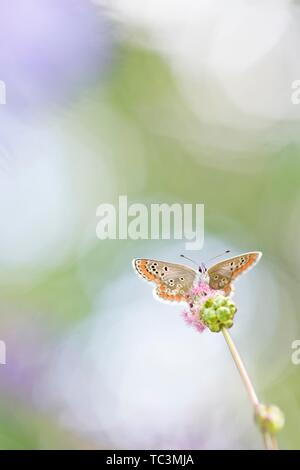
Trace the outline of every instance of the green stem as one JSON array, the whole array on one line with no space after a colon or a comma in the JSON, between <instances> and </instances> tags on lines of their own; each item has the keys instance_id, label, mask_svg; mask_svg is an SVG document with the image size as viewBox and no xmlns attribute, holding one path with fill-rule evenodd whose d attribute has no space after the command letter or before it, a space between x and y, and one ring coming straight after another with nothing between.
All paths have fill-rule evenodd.
<instances>
[{"instance_id":1,"label":"green stem","mask_svg":"<svg viewBox=\"0 0 300 470\"><path fill-rule=\"evenodd\" d=\"M228 346L237 368L243 381L245 386L255 413L259 404L260 404L256 393L248 374L240 356L234 343L227 329L223 326L222 332ZM278 450L277 441L275 436L271 436L269 433L262 431L264 443L267 450Z\"/></svg>"}]
</instances>

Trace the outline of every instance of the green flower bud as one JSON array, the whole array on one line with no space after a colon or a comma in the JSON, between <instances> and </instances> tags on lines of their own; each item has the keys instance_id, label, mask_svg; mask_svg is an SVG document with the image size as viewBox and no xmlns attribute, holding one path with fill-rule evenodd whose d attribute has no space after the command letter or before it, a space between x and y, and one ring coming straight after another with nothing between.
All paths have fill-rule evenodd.
<instances>
[{"instance_id":1,"label":"green flower bud","mask_svg":"<svg viewBox=\"0 0 300 470\"><path fill-rule=\"evenodd\" d=\"M258 425L263 432L267 432L271 434L275 434L283 428L285 422L285 418L283 412L277 406L273 405L269 405L259 404L256 411L255 418Z\"/></svg>"},{"instance_id":2,"label":"green flower bud","mask_svg":"<svg viewBox=\"0 0 300 470\"><path fill-rule=\"evenodd\" d=\"M205 301L203 306L199 313L200 319L202 323L206 326L213 332L219 332L224 327L231 328L233 324L233 319L237 309L233 301L227 297L218 294L214 297L210 297Z\"/></svg>"},{"instance_id":3,"label":"green flower bud","mask_svg":"<svg viewBox=\"0 0 300 470\"><path fill-rule=\"evenodd\" d=\"M211 324L210 324L209 328L211 332L220 332L221 328L219 323L213 323Z\"/></svg>"},{"instance_id":4,"label":"green flower bud","mask_svg":"<svg viewBox=\"0 0 300 470\"><path fill-rule=\"evenodd\" d=\"M228 320L224 323L223 327L224 326L228 329L232 327L233 325L233 320Z\"/></svg>"},{"instance_id":5,"label":"green flower bud","mask_svg":"<svg viewBox=\"0 0 300 470\"><path fill-rule=\"evenodd\" d=\"M225 322L231 318L231 312L230 308L223 306L225 307L219 307L217 310L217 314L220 321L220 322L224 323Z\"/></svg>"},{"instance_id":6,"label":"green flower bud","mask_svg":"<svg viewBox=\"0 0 300 470\"><path fill-rule=\"evenodd\" d=\"M213 304L215 308L222 307L220 306L225 306L227 304L226 300L228 299L222 295L218 295L214 298L213 299Z\"/></svg>"},{"instance_id":7,"label":"green flower bud","mask_svg":"<svg viewBox=\"0 0 300 470\"><path fill-rule=\"evenodd\" d=\"M204 306L204 307L208 308L213 306L213 298L209 298L205 301Z\"/></svg>"},{"instance_id":8,"label":"green flower bud","mask_svg":"<svg viewBox=\"0 0 300 470\"><path fill-rule=\"evenodd\" d=\"M218 320L217 314L215 309L213 308L204 308L202 313L203 319L204 319L208 322L214 323L215 322Z\"/></svg>"},{"instance_id":9,"label":"green flower bud","mask_svg":"<svg viewBox=\"0 0 300 470\"><path fill-rule=\"evenodd\" d=\"M235 314L237 310L237 308L235 304L232 300L228 299L227 306L231 310L232 314Z\"/></svg>"},{"instance_id":10,"label":"green flower bud","mask_svg":"<svg viewBox=\"0 0 300 470\"><path fill-rule=\"evenodd\" d=\"M230 309L232 307L236 308L235 303L231 300L233 299L228 299L227 301L227 305Z\"/></svg>"}]
</instances>

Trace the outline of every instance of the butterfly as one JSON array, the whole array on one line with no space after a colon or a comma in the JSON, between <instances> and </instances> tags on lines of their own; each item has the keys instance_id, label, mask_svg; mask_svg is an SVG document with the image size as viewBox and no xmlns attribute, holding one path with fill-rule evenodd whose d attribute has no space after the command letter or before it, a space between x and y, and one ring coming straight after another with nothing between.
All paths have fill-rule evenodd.
<instances>
[{"instance_id":1,"label":"butterfly","mask_svg":"<svg viewBox=\"0 0 300 470\"><path fill-rule=\"evenodd\" d=\"M229 296L232 290L232 282L238 277L256 264L260 260L262 253L257 251L242 254L229 258L214 265L207 269L204 263L199 266L198 271L185 265L150 259L133 259L133 267L137 274L146 280L155 283L154 295L160 300L178 302L188 302L191 290L200 282L204 282L208 284L211 289L224 291L224 295Z\"/></svg>"}]
</instances>

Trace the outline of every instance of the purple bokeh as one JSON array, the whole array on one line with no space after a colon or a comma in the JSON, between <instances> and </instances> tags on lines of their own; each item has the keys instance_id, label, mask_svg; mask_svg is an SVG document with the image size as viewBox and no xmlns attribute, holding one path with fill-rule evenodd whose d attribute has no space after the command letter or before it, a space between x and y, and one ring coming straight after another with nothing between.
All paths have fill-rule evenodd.
<instances>
[{"instance_id":1,"label":"purple bokeh","mask_svg":"<svg viewBox=\"0 0 300 470\"><path fill-rule=\"evenodd\" d=\"M26 317L20 314L20 318L14 316L15 312L11 312L13 315L13 320L6 319L1 321L1 340L6 344L6 364L1 363L0 368L0 389L1 395L5 395L23 400L30 404L33 400L33 396L35 388L39 383L43 372L47 365L54 342L54 338L49 331L49 324L47 329L36 316L26 311Z\"/></svg>"},{"instance_id":2,"label":"purple bokeh","mask_svg":"<svg viewBox=\"0 0 300 470\"><path fill-rule=\"evenodd\" d=\"M62 103L74 98L79 93L83 92L85 88L96 82L102 74L110 60L111 54L111 28L103 9L87 0L2 0L0 15L0 79L6 83L6 105L1 107L1 113L9 111L25 111Z\"/></svg>"}]
</instances>

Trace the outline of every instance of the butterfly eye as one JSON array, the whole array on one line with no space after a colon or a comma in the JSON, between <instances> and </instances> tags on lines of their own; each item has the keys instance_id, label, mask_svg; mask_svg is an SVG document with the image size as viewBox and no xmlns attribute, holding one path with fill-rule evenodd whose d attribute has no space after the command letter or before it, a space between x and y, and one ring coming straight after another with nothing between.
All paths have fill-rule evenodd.
<instances>
[{"instance_id":1,"label":"butterfly eye","mask_svg":"<svg viewBox=\"0 0 300 470\"><path fill-rule=\"evenodd\" d=\"M203 268L199 267L199 272L202 273L202 269Z\"/></svg>"}]
</instances>

